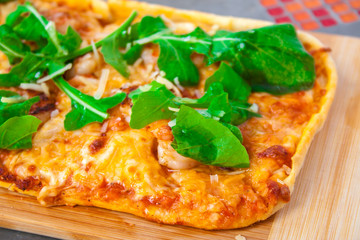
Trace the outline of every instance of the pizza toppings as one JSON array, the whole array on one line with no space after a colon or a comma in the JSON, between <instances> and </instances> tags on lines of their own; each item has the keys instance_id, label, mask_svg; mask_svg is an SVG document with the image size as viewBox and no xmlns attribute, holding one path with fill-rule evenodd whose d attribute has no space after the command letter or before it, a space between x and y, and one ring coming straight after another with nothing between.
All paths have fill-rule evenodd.
<instances>
[{"instance_id":1,"label":"pizza toppings","mask_svg":"<svg viewBox=\"0 0 360 240\"><path fill-rule=\"evenodd\" d=\"M14 92L4 90L0 90L0 135L0 149L7 149L11 150L16 149L31 148L32 144L31 145L32 136L36 131L41 122L38 118L28 115L32 105L40 100L38 96L27 100L23 97Z\"/></svg>"},{"instance_id":2,"label":"pizza toppings","mask_svg":"<svg viewBox=\"0 0 360 240\"><path fill-rule=\"evenodd\" d=\"M65 116L64 127L67 131L77 130L92 122L102 122L110 116L107 111L122 102L126 97L126 93L118 93L106 98L100 99L104 92L109 76L109 69L104 70L97 90L94 97L83 93L64 80L62 75L73 66L69 62L89 52L94 52L98 55L96 49L100 47L105 61L126 78L130 77L129 65L135 64L148 44L156 44L160 50L157 60L157 66L161 74L161 83L154 81L137 89L128 95L133 105L131 110L130 127L134 129L140 129L158 120L171 120L170 125L174 138L171 144L174 150L185 158L191 158L205 164L224 167L249 167L249 156L242 143L242 134L237 126L252 117L259 117L257 104L248 104L248 99L252 91L264 91L275 94L283 94L311 88L315 80L314 60L305 50L296 36L296 32L292 25L276 25L237 33L219 30L212 37L198 27L186 34L179 35L172 33L172 29L167 27L163 19L159 17L144 16L139 22L132 24L137 12L132 13L120 27L103 39L79 50L82 40L79 35L73 28L69 27L64 35L56 31L54 23L41 16L28 2L9 15L4 25L0 26L0 48L14 66L9 73L0 74L0 86L6 87L40 83L53 79L55 85L71 99L72 110ZM184 86L198 86L200 79L198 64L194 60L194 54L208 65L219 63L219 68L205 81L204 94L200 99L182 98L180 91L185 91Z\"/></svg>"}]
</instances>

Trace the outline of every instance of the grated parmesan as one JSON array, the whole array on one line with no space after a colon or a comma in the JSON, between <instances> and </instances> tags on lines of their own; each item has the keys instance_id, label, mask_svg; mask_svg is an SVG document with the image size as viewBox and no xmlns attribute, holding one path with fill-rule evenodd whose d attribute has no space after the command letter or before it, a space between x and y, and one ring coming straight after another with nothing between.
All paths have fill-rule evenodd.
<instances>
[{"instance_id":1,"label":"grated parmesan","mask_svg":"<svg viewBox=\"0 0 360 240\"><path fill-rule=\"evenodd\" d=\"M100 64L100 56L93 40L91 40L91 44L94 55L94 57L97 63Z\"/></svg>"},{"instance_id":2,"label":"grated parmesan","mask_svg":"<svg viewBox=\"0 0 360 240\"><path fill-rule=\"evenodd\" d=\"M286 174L289 175L290 175L291 171L291 167L290 169L287 165L283 165L282 168L284 169Z\"/></svg>"},{"instance_id":3,"label":"grated parmesan","mask_svg":"<svg viewBox=\"0 0 360 240\"><path fill-rule=\"evenodd\" d=\"M285 184L282 180L278 179L277 178L277 182L283 185L285 185Z\"/></svg>"},{"instance_id":4,"label":"grated parmesan","mask_svg":"<svg viewBox=\"0 0 360 240\"><path fill-rule=\"evenodd\" d=\"M40 85L43 90L43 91L47 97L50 97L50 93L49 88L46 83L41 83Z\"/></svg>"},{"instance_id":5,"label":"grated parmesan","mask_svg":"<svg viewBox=\"0 0 360 240\"><path fill-rule=\"evenodd\" d=\"M110 70L108 69L103 69L101 73L100 79L99 81L99 85L97 90L94 95L95 100L96 99L100 99L103 96L106 86L109 76Z\"/></svg>"},{"instance_id":6,"label":"grated parmesan","mask_svg":"<svg viewBox=\"0 0 360 240\"><path fill-rule=\"evenodd\" d=\"M44 90L41 86L41 85L33 83L21 83L19 87L22 89L28 90L32 90L42 92L44 92Z\"/></svg>"},{"instance_id":7,"label":"grated parmesan","mask_svg":"<svg viewBox=\"0 0 360 240\"><path fill-rule=\"evenodd\" d=\"M55 109L55 110L51 112L50 117L53 118L57 116L59 114L59 110L57 109Z\"/></svg>"},{"instance_id":8,"label":"grated parmesan","mask_svg":"<svg viewBox=\"0 0 360 240\"><path fill-rule=\"evenodd\" d=\"M181 85L179 81L179 79L177 76L175 79L174 77L174 82L178 89L181 89L179 90L184 91L184 87L182 86Z\"/></svg>"},{"instance_id":9,"label":"grated parmesan","mask_svg":"<svg viewBox=\"0 0 360 240\"><path fill-rule=\"evenodd\" d=\"M108 126L109 122L107 121L103 123L100 130L101 133L106 133L107 131ZM120 117L120 121L121 120L120 116L119 118L116 119L119 119Z\"/></svg>"},{"instance_id":10,"label":"grated parmesan","mask_svg":"<svg viewBox=\"0 0 360 240\"><path fill-rule=\"evenodd\" d=\"M240 233L239 235L235 236L235 240L246 240L246 237L242 236Z\"/></svg>"},{"instance_id":11,"label":"grated parmesan","mask_svg":"<svg viewBox=\"0 0 360 240\"><path fill-rule=\"evenodd\" d=\"M175 112L179 112L179 110L181 109L177 108L168 107L169 110Z\"/></svg>"},{"instance_id":12,"label":"grated parmesan","mask_svg":"<svg viewBox=\"0 0 360 240\"><path fill-rule=\"evenodd\" d=\"M182 95L179 89L171 82L160 75L161 76L159 76L154 80L160 83L165 85L169 90L173 90L175 94L176 95L180 97L182 97Z\"/></svg>"},{"instance_id":13,"label":"grated parmesan","mask_svg":"<svg viewBox=\"0 0 360 240\"><path fill-rule=\"evenodd\" d=\"M1 102L4 103L17 103L22 102L26 100L27 99L21 96L17 96L19 97L1 97Z\"/></svg>"},{"instance_id":14,"label":"grated parmesan","mask_svg":"<svg viewBox=\"0 0 360 240\"><path fill-rule=\"evenodd\" d=\"M217 183L219 179L218 180L218 175L216 174L214 175L210 175L210 182L211 184L216 183Z\"/></svg>"}]
</instances>

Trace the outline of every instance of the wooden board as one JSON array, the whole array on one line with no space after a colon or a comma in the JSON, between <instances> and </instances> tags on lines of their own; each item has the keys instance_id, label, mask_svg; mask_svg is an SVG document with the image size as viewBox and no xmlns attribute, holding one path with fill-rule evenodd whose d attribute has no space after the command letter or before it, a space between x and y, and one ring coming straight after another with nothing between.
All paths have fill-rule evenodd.
<instances>
[{"instance_id":1,"label":"wooden board","mask_svg":"<svg viewBox=\"0 0 360 240\"><path fill-rule=\"evenodd\" d=\"M316 34L326 45L332 48L339 74L339 82L336 97L327 121L323 129L316 137L307 156L307 160L297 180L295 191L289 204L272 218L241 230L219 231L207 231L181 226L169 226L155 223L127 214L97 208L85 207L57 207L49 208L41 207L34 198L29 197L10 192L4 189L0 189L0 227L8 228L56 237L66 239L182 239L233 239L240 234L248 240L273 239L359 239L360 233L360 53L360 39L332 35Z\"/></svg>"}]
</instances>

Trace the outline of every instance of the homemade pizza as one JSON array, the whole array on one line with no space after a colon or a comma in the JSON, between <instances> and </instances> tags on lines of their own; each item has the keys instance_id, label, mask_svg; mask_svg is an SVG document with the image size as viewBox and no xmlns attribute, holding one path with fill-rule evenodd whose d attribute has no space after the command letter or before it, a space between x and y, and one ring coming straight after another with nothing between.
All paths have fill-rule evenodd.
<instances>
[{"instance_id":1,"label":"homemade pizza","mask_svg":"<svg viewBox=\"0 0 360 240\"><path fill-rule=\"evenodd\" d=\"M299 172L312 139L324 122L335 93L337 76L329 50L308 33L297 32L291 24L275 25L267 22L214 15L125 0L93 1L60 0L56 1L6 1L0 5L0 186L10 190L33 196L44 206L69 205L95 206L133 214L161 223L186 225L206 229L227 229L244 227L267 218L290 201L296 176Z\"/></svg>"}]
</instances>

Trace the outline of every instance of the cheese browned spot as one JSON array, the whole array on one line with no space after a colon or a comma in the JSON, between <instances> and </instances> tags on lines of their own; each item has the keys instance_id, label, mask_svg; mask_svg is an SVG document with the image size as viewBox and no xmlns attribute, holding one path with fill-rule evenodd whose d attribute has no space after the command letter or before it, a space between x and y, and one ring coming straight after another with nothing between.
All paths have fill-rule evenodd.
<instances>
[{"instance_id":1,"label":"cheese browned spot","mask_svg":"<svg viewBox=\"0 0 360 240\"><path fill-rule=\"evenodd\" d=\"M104 137L100 137L102 138L95 139L89 146L90 153L93 154L97 153L100 149L104 147L106 142L106 138Z\"/></svg>"}]
</instances>

